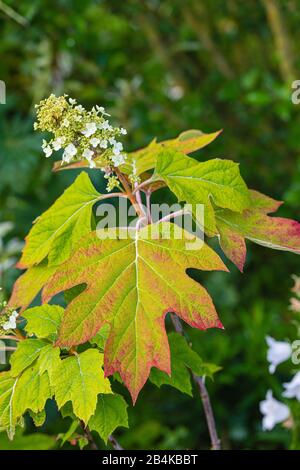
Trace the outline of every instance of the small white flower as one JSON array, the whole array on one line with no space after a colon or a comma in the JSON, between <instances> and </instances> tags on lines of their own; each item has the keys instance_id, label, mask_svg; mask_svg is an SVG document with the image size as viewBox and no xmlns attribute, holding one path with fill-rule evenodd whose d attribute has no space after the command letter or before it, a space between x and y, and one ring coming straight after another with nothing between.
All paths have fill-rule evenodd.
<instances>
[{"instance_id":1,"label":"small white flower","mask_svg":"<svg viewBox=\"0 0 300 470\"><path fill-rule=\"evenodd\" d=\"M96 123L92 122L86 124L86 129L83 131L82 132L86 137L90 137L92 135L97 131L97 127Z\"/></svg>"},{"instance_id":2,"label":"small white flower","mask_svg":"<svg viewBox=\"0 0 300 470\"><path fill-rule=\"evenodd\" d=\"M291 381L291 382L282 384L287 389L283 392L283 396L289 398L296 398L299 402L300 400L300 372L297 372L296 374Z\"/></svg>"},{"instance_id":3,"label":"small white flower","mask_svg":"<svg viewBox=\"0 0 300 470\"><path fill-rule=\"evenodd\" d=\"M118 142L116 142L113 147L113 154L116 155L120 155L120 153L123 149L123 147L122 143Z\"/></svg>"},{"instance_id":4,"label":"small white flower","mask_svg":"<svg viewBox=\"0 0 300 470\"><path fill-rule=\"evenodd\" d=\"M80 115L78 115L74 117L74 119L76 122L80 122L82 120L82 116Z\"/></svg>"},{"instance_id":5,"label":"small white flower","mask_svg":"<svg viewBox=\"0 0 300 470\"><path fill-rule=\"evenodd\" d=\"M66 147L62 158L65 162L69 163L76 154L77 152L77 148L71 143Z\"/></svg>"},{"instance_id":6,"label":"small white flower","mask_svg":"<svg viewBox=\"0 0 300 470\"><path fill-rule=\"evenodd\" d=\"M42 142L42 146L43 150L47 145L48 147L48 143L44 138Z\"/></svg>"},{"instance_id":7,"label":"small white flower","mask_svg":"<svg viewBox=\"0 0 300 470\"><path fill-rule=\"evenodd\" d=\"M65 140L65 137L60 137L58 138L52 142L53 147L55 151L57 151L61 149L63 144L64 144Z\"/></svg>"},{"instance_id":8,"label":"small white flower","mask_svg":"<svg viewBox=\"0 0 300 470\"><path fill-rule=\"evenodd\" d=\"M127 130L125 128L121 128L120 130L121 134L126 135L127 134Z\"/></svg>"},{"instance_id":9,"label":"small white flower","mask_svg":"<svg viewBox=\"0 0 300 470\"><path fill-rule=\"evenodd\" d=\"M69 102L71 105L75 105L77 103L76 99L70 98L69 97Z\"/></svg>"},{"instance_id":10,"label":"small white flower","mask_svg":"<svg viewBox=\"0 0 300 470\"><path fill-rule=\"evenodd\" d=\"M49 146L51 145L48 145L44 147L43 150L45 154L45 157L48 158L52 155L53 151L53 149Z\"/></svg>"},{"instance_id":11,"label":"small white flower","mask_svg":"<svg viewBox=\"0 0 300 470\"><path fill-rule=\"evenodd\" d=\"M89 167L91 168L95 168L96 166L95 161L94 163L93 158L94 153L93 151L89 149L85 149L82 155L83 155L83 157L87 159L89 163Z\"/></svg>"},{"instance_id":12,"label":"small white flower","mask_svg":"<svg viewBox=\"0 0 300 470\"><path fill-rule=\"evenodd\" d=\"M101 140L100 143L100 147L106 149L108 145L107 140L103 139L105 140Z\"/></svg>"},{"instance_id":13,"label":"small white flower","mask_svg":"<svg viewBox=\"0 0 300 470\"><path fill-rule=\"evenodd\" d=\"M77 105L75 108L77 111L82 112L84 111L84 107L81 105Z\"/></svg>"},{"instance_id":14,"label":"small white flower","mask_svg":"<svg viewBox=\"0 0 300 470\"><path fill-rule=\"evenodd\" d=\"M113 155L112 156L111 158L113 162L115 167L117 167L121 165L125 162L125 156L122 154L115 155L117 154Z\"/></svg>"},{"instance_id":15,"label":"small white flower","mask_svg":"<svg viewBox=\"0 0 300 470\"><path fill-rule=\"evenodd\" d=\"M263 430L272 430L276 424L280 423L288 419L290 415L290 411L287 405L273 398L272 391L268 390L265 400L260 402L260 410L263 415L263 419L262 424Z\"/></svg>"},{"instance_id":16,"label":"small white flower","mask_svg":"<svg viewBox=\"0 0 300 470\"><path fill-rule=\"evenodd\" d=\"M92 150L88 149L85 149L82 155L83 155L83 157L87 159L89 161L91 160L94 154Z\"/></svg>"},{"instance_id":17,"label":"small white flower","mask_svg":"<svg viewBox=\"0 0 300 470\"><path fill-rule=\"evenodd\" d=\"M108 139L110 144L113 145L116 143L116 139L113 137L111 137Z\"/></svg>"},{"instance_id":18,"label":"small white flower","mask_svg":"<svg viewBox=\"0 0 300 470\"><path fill-rule=\"evenodd\" d=\"M62 123L63 126L65 127L69 127L70 123L68 119L65 118Z\"/></svg>"},{"instance_id":19,"label":"small white flower","mask_svg":"<svg viewBox=\"0 0 300 470\"><path fill-rule=\"evenodd\" d=\"M16 319L18 315L19 314L15 311L13 311L9 318L9 319L5 324L4 322L3 329L6 330L15 329L17 325L16 324Z\"/></svg>"},{"instance_id":20,"label":"small white flower","mask_svg":"<svg viewBox=\"0 0 300 470\"><path fill-rule=\"evenodd\" d=\"M269 336L266 336L266 341L269 347L267 354L267 359L270 364L269 367L269 371L272 375L275 371L277 366L281 363L289 359L292 353L292 348L290 344L286 342L281 341L277 341L273 338Z\"/></svg>"},{"instance_id":21,"label":"small white flower","mask_svg":"<svg viewBox=\"0 0 300 470\"><path fill-rule=\"evenodd\" d=\"M91 144L94 148L98 146L100 142L100 139L96 138L92 138L90 141Z\"/></svg>"},{"instance_id":22,"label":"small white flower","mask_svg":"<svg viewBox=\"0 0 300 470\"><path fill-rule=\"evenodd\" d=\"M103 123L99 124L99 128L105 130L110 130L112 129L110 125L108 120L105 120Z\"/></svg>"},{"instance_id":23,"label":"small white flower","mask_svg":"<svg viewBox=\"0 0 300 470\"><path fill-rule=\"evenodd\" d=\"M109 116L111 115L105 112L105 108L101 106L96 105L96 109L98 113L99 112L104 115Z\"/></svg>"}]
</instances>

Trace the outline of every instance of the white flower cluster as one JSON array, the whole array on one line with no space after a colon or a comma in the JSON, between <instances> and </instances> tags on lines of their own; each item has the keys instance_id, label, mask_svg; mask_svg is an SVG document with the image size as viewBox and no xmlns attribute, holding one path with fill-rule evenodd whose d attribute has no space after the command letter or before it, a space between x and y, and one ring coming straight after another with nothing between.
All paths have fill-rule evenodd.
<instances>
[{"instance_id":1,"label":"white flower cluster","mask_svg":"<svg viewBox=\"0 0 300 470\"><path fill-rule=\"evenodd\" d=\"M260 410L263 415L263 421L262 425L264 430L272 430L276 424L286 421L290 416L290 410L288 406L274 398L271 390L268 390L266 397L267 398L260 403ZM269 369L270 373L274 373L277 366L291 357L292 353L292 347L288 342L278 341L267 335L266 340L268 346L267 359L270 364ZM285 390L281 395L286 398L295 398L300 402L300 372L297 372L291 381L291 382L282 384Z\"/></svg>"},{"instance_id":2,"label":"white flower cluster","mask_svg":"<svg viewBox=\"0 0 300 470\"><path fill-rule=\"evenodd\" d=\"M87 160L91 169L97 166L97 159L100 154L99 167L113 166L117 167L121 165L125 162L126 156L123 152L123 144L116 139L120 136L128 134L126 129L112 126L107 119L108 114L102 106L94 106L91 111L87 111L82 105L78 105L75 99L64 97L56 97L52 94L47 100L43 100L37 107L37 121L35 124L35 129L45 130L54 134L54 138L49 141L43 140L42 147L46 157L49 158L53 152L63 148L62 163L70 163L74 161Z\"/></svg>"},{"instance_id":3,"label":"white flower cluster","mask_svg":"<svg viewBox=\"0 0 300 470\"><path fill-rule=\"evenodd\" d=\"M15 329L17 325L16 321L18 316L18 315L17 311L7 305L7 301L3 300L1 301L0 302L0 310L2 310L0 316L0 333L4 333L8 331L8 330ZM1 286L0 290L2 290Z\"/></svg>"},{"instance_id":4,"label":"white flower cluster","mask_svg":"<svg viewBox=\"0 0 300 470\"><path fill-rule=\"evenodd\" d=\"M8 330L15 329L17 325L16 324L16 320L18 316L18 313L14 310L9 317L9 318L2 326L3 330L7 331Z\"/></svg>"}]
</instances>

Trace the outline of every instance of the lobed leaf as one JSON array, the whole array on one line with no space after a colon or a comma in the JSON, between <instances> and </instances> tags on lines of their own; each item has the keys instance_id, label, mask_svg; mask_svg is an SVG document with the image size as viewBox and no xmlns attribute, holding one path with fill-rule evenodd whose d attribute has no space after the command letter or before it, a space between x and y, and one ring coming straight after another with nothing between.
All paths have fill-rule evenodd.
<instances>
[{"instance_id":1,"label":"lobed leaf","mask_svg":"<svg viewBox=\"0 0 300 470\"><path fill-rule=\"evenodd\" d=\"M10 372L6 372L0 373L0 426L6 429L10 440L14 435L16 426L18 425L23 414L28 410L38 413L43 411L48 398L51 398L52 394L47 373L41 375L38 366L37 361L35 363L22 372L19 376L15 377L11 376Z\"/></svg>"},{"instance_id":2,"label":"lobed leaf","mask_svg":"<svg viewBox=\"0 0 300 470\"><path fill-rule=\"evenodd\" d=\"M30 335L35 335L39 338L47 338L53 341L56 339L64 313L64 309L60 306L56 305L41 305L43 306L34 307L26 310L22 315L27 321L27 323L25 327L25 331Z\"/></svg>"},{"instance_id":3,"label":"lobed leaf","mask_svg":"<svg viewBox=\"0 0 300 470\"><path fill-rule=\"evenodd\" d=\"M228 210L218 210L216 214L218 233L219 231L220 244L227 257L243 272L243 269L246 257L246 247L245 238L246 238L257 244L278 250L289 251L300 254L300 224L294 220L278 217L271 217L266 214L276 211L282 203L255 191L250 191L252 206L240 214L234 213Z\"/></svg>"},{"instance_id":4,"label":"lobed leaf","mask_svg":"<svg viewBox=\"0 0 300 470\"><path fill-rule=\"evenodd\" d=\"M96 431L106 444L109 436L109 435L113 433L115 429L121 426L124 427L128 427L127 404L123 397L117 394L109 394L105 395L101 394L98 396L98 400L96 410L94 414L89 421L88 425L90 429Z\"/></svg>"},{"instance_id":5,"label":"lobed leaf","mask_svg":"<svg viewBox=\"0 0 300 470\"><path fill-rule=\"evenodd\" d=\"M175 152L167 149L159 153L153 179L155 181L161 179L165 181L171 190L177 197L179 201L184 201L190 204L204 204L205 231L209 234L216 234L217 231L213 204L218 207L225 208L238 212L241 212L251 204L247 187L240 174L238 164L228 160L214 159L204 162L199 163L180 152Z\"/></svg>"},{"instance_id":6,"label":"lobed leaf","mask_svg":"<svg viewBox=\"0 0 300 470\"><path fill-rule=\"evenodd\" d=\"M192 390L190 370L200 376L208 376L212 377L213 374L221 368L212 364L205 363L195 351L194 352L183 337L176 333L170 333L168 336L171 355L171 375L169 376L165 373L157 369L152 369L150 376L150 380L157 386L160 387L163 385L169 385L188 395L192 396Z\"/></svg>"},{"instance_id":7,"label":"lobed leaf","mask_svg":"<svg viewBox=\"0 0 300 470\"><path fill-rule=\"evenodd\" d=\"M60 196L52 206L38 218L26 238L26 243L18 267L25 268L38 264L48 256L48 262L49 266L60 264L68 258L76 242L84 235L90 232L91 228L91 221L92 207L96 201L101 200L101 194L96 191L87 174L83 171L76 179L72 185Z\"/></svg>"},{"instance_id":8,"label":"lobed leaf","mask_svg":"<svg viewBox=\"0 0 300 470\"><path fill-rule=\"evenodd\" d=\"M222 326L212 301L206 290L186 274L186 269L190 267L205 270L228 270L215 252L205 244L197 251L186 250L186 242L197 239L172 223L164 223L159 225L149 226L135 233L134 238L130 237L120 229L118 239L109 239L110 231L99 231L91 234L82 240L78 249L45 286L42 300L46 302L57 293L83 283L87 285L86 289L71 302L66 309L57 344L62 347L68 347L88 341L107 323L111 327L105 347L105 372L106 376L119 372L135 401L153 366L170 373L169 347L163 321L167 312L175 312L185 321L192 326L202 329ZM149 234L153 229L158 237L149 239Z\"/></svg>"},{"instance_id":9,"label":"lobed leaf","mask_svg":"<svg viewBox=\"0 0 300 470\"><path fill-rule=\"evenodd\" d=\"M18 278L14 285L12 294L9 301L9 305L14 308L21 308L21 312L28 307L38 294L42 288L48 280L54 273L57 269L57 267L48 267L46 263L42 262L40 265L29 268L25 273Z\"/></svg>"},{"instance_id":10,"label":"lobed leaf","mask_svg":"<svg viewBox=\"0 0 300 470\"><path fill-rule=\"evenodd\" d=\"M90 418L94 414L96 407L98 394L102 394L111 393L109 380L104 378L104 373L102 369L103 361L103 356L97 349L89 349L84 352L67 358L61 361L59 366L53 371L51 383L53 387L57 404L59 409L66 403L71 401L75 415L87 424Z\"/></svg>"}]
</instances>

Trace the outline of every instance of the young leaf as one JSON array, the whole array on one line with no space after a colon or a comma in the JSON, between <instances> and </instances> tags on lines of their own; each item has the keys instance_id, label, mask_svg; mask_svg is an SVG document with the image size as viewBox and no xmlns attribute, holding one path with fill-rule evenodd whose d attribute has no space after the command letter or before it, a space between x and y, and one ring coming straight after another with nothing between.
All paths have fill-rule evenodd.
<instances>
[{"instance_id":1,"label":"young leaf","mask_svg":"<svg viewBox=\"0 0 300 470\"><path fill-rule=\"evenodd\" d=\"M59 264L65 261L69 256L75 243L84 235L91 230L91 218L92 208L95 202L101 199L101 195L95 189L86 173L82 172L76 179L72 185L63 193L49 209L38 218L26 238L26 242L21 259L18 266L23 269L39 263L48 255L49 266Z\"/></svg>"},{"instance_id":2,"label":"young leaf","mask_svg":"<svg viewBox=\"0 0 300 470\"><path fill-rule=\"evenodd\" d=\"M65 433L61 433L57 436L60 441L61 439L61 447L68 441L69 441L76 432L77 429L79 425L79 421L78 419L74 419L71 423L70 427L69 428Z\"/></svg>"},{"instance_id":3,"label":"young leaf","mask_svg":"<svg viewBox=\"0 0 300 470\"><path fill-rule=\"evenodd\" d=\"M9 305L14 308L18 308L21 307L21 312L28 307L38 294L47 281L54 273L57 269L57 267L48 267L45 262L41 264L28 269L23 275L19 277L14 285L12 295L9 301Z\"/></svg>"},{"instance_id":4,"label":"young leaf","mask_svg":"<svg viewBox=\"0 0 300 470\"><path fill-rule=\"evenodd\" d=\"M164 326L164 319L167 312L175 312L185 321L192 326L202 329L213 327L222 327L211 299L206 290L186 274L186 269L190 267L205 270L228 270L216 253L204 243L200 250L186 250L186 242L196 241L195 237L173 224L165 223L156 226L151 225L135 233L134 239L120 229L120 239L100 239L94 232L80 242L80 247L44 287L43 300L48 301L52 296L77 284L87 283L87 288L70 303L66 309L59 336L58 345L67 346L83 343L91 339L104 324L109 323L111 328L105 348L105 372L108 377L118 371L131 393L134 401L148 377L150 369L154 366L170 374L170 365L168 341ZM106 231L98 232L102 238L110 234ZM150 239L149 232L154 230L157 236Z\"/></svg>"},{"instance_id":5,"label":"young leaf","mask_svg":"<svg viewBox=\"0 0 300 470\"><path fill-rule=\"evenodd\" d=\"M185 339L176 333L170 333L168 336L171 354L171 376L169 376L163 372L157 369L152 369L150 376L150 380L157 386L160 387L165 384L169 385L191 396L192 395L191 376L189 369L197 375L203 376L206 375L212 377L213 373L220 369L218 367L212 364L208 364L204 363L198 354L190 348Z\"/></svg>"},{"instance_id":6,"label":"young leaf","mask_svg":"<svg viewBox=\"0 0 300 470\"><path fill-rule=\"evenodd\" d=\"M29 413L33 421L35 426L38 427L42 426L44 423L46 419L46 414L45 410L43 410L39 412L36 413L30 410Z\"/></svg>"},{"instance_id":7,"label":"young leaf","mask_svg":"<svg viewBox=\"0 0 300 470\"><path fill-rule=\"evenodd\" d=\"M48 346L48 343L42 340L36 339L28 339L19 342L17 349L12 355L10 359L11 367L11 375L14 377L18 376L21 372L31 365L37 358L40 354L43 349Z\"/></svg>"},{"instance_id":8,"label":"young leaf","mask_svg":"<svg viewBox=\"0 0 300 470\"><path fill-rule=\"evenodd\" d=\"M22 315L27 321L25 329L29 335L35 335L39 338L48 338L52 340L56 339L62 318L64 313L64 309L57 305L41 305L43 306L34 307L25 311Z\"/></svg>"},{"instance_id":9,"label":"young leaf","mask_svg":"<svg viewBox=\"0 0 300 470\"><path fill-rule=\"evenodd\" d=\"M276 217L271 217L266 215L277 210L281 203L255 191L250 191L252 203L251 208L246 210L241 214L234 213L228 210L219 210L216 212L217 226L219 232L220 244L227 257L242 271L245 262L246 254L246 250L245 237L255 243L278 250L289 251L300 254L300 224L294 220Z\"/></svg>"},{"instance_id":10,"label":"young leaf","mask_svg":"<svg viewBox=\"0 0 300 470\"><path fill-rule=\"evenodd\" d=\"M111 393L109 380L104 378L104 374L102 369L103 361L103 357L97 349L89 349L84 352L65 359L61 361L60 366L55 369L52 376L52 384L59 410L66 402L71 401L75 415L86 423L87 423L95 410L97 402L97 395L100 393L104 394Z\"/></svg>"},{"instance_id":11,"label":"young leaf","mask_svg":"<svg viewBox=\"0 0 300 470\"><path fill-rule=\"evenodd\" d=\"M117 394L112 394L104 395L100 394L98 397L97 407L95 413L91 418L88 424L89 428L97 432L106 444L110 434L112 434L115 430L117 428L121 426L128 427L127 404L123 397Z\"/></svg>"},{"instance_id":12,"label":"young leaf","mask_svg":"<svg viewBox=\"0 0 300 470\"><path fill-rule=\"evenodd\" d=\"M167 149L159 153L157 159L157 163L153 180L163 179L175 194L179 201L185 201L190 204L205 204L205 210L204 214L205 220L205 229L209 234L216 233L216 227L214 210L212 202L219 207L229 209L233 211L241 212L250 205L250 200L247 187L240 174L238 164L228 160L215 159L199 163L180 152L175 152Z\"/></svg>"}]
</instances>

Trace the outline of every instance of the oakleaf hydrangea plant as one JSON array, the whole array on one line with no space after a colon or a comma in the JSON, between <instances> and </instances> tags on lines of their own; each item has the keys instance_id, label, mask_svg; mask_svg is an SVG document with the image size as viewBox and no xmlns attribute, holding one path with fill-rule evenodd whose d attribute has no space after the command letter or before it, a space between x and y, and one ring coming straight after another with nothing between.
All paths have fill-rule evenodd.
<instances>
[{"instance_id":1,"label":"oakleaf hydrangea plant","mask_svg":"<svg viewBox=\"0 0 300 470\"><path fill-rule=\"evenodd\" d=\"M203 378L210 377L219 369L215 365L205 363L186 340L182 322L199 329L224 328L208 291L187 273L189 268L205 271L229 271L222 259L203 238L217 238L226 257L242 271L246 260L246 239L267 247L300 253L300 226L298 222L268 215L278 209L281 203L257 191L248 189L240 173L238 164L230 160L215 158L200 162L189 155L209 144L219 135L220 131L209 134L194 130L184 132L176 138L160 142L154 139L147 147L131 152L124 152L122 140L127 130L112 125L104 108L96 106L90 112L68 96L51 96L37 105L37 119L34 127L50 136L41 144L46 157L53 157L57 151L62 154L61 160L54 163L54 171L81 170L76 179L46 212L36 219L27 237L18 267L25 271L16 282L11 296L0 317L1 334L9 327L9 339L18 345L10 358L10 369L0 374L0 425L12 439L17 426L21 425L25 413L29 412L38 427L44 422L46 400L54 399L62 415L72 417L72 426L67 438L75 437L80 447L91 442L91 430L118 448L113 432L120 426L127 426L127 401L115 391L114 380L122 381L129 391L134 404L148 379L157 386L168 384L187 394L192 395L191 377L206 397L204 405L213 449L220 448ZM112 198L125 202L135 222L98 224L98 210ZM150 196L163 188L178 199L179 209L155 218ZM107 177L107 193L101 193L93 185L84 168ZM178 222L187 216L199 228L195 233ZM41 299L41 306L30 306L37 299ZM199 215L198 206L204 209L204 218ZM165 323L167 313L173 321Z\"/></svg>"}]
</instances>

